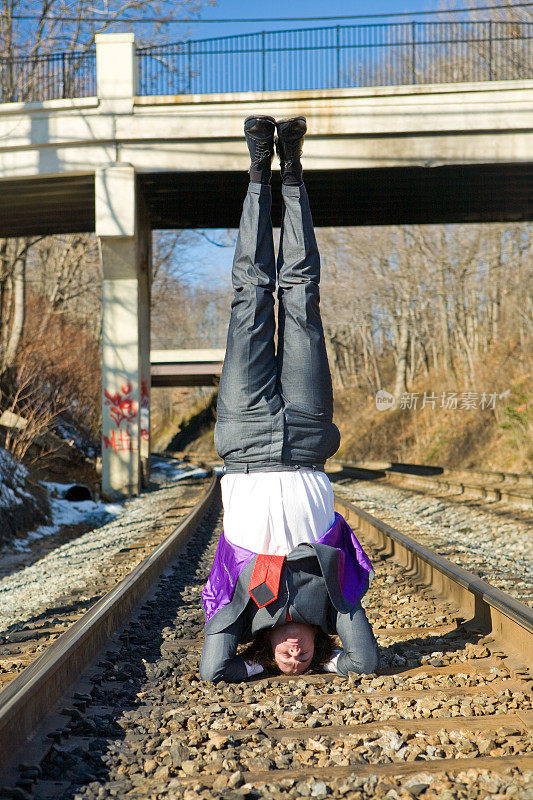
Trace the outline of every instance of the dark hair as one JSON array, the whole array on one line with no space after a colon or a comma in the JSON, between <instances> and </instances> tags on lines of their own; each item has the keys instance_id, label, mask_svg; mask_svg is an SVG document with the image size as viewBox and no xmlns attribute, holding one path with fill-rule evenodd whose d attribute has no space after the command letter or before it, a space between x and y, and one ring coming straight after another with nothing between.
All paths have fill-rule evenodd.
<instances>
[{"instance_id":1,"label":"dark hair","mask_svg":"<svg viewBox=\"0 0 533 800\"><path fill-rule=\"evenodd\" d=\"M275 661L273 650L270 640L269 635L271 629L264 629L257 634L252 641L240 654L247 662L260 664L266 671L271 672L279 671L279 668ZM312 659L308 669L317 669L321 667L330 659L335 648L335 642L332 636L328 635L320 628L316 626L312 626L315 634L314 639L314 651Z\"/></svg>"}]
</instances>

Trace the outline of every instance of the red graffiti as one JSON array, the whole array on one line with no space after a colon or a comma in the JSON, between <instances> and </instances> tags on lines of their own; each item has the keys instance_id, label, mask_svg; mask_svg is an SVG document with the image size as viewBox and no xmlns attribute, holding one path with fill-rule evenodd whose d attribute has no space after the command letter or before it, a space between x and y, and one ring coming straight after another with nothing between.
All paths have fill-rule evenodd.
<instances>
[{"instance_id":1,"label":"red graffiti","mask_svg":"<svg viewBox=\"0 0 533 800\"><path fill-rule=\"evenodd\" d=\"M125 430L112 430L112 431L109 437L105 435L103 437L104 447L107 449L111 449L115 452L131 452L138 449L128 426Z\"/></svg>"},{"instance_id":2,"label":"red graffiti","mask_svg":"<svg viewBox=\"0 0 533 800\"><path fill-rule=\"evenodd\" d=\"M145 380L141 380L141 420L140 439L149 442L150 437L149 432L149 415L150 401L148 385Z\"/></svg>"},{"instance_id":3,"label":"red graffiti","mask_svg":"<svg viewBox=\"0 0 533 800\"><path fill-rule=\"evenodd\" d=\"M131 383L126 383L121 386L121 392L110 393L106 388L105 393L105 403L110 409L109 414L119 428L123 420L127 423L132 422L137 414L138 407L136 401L131 397L132 387Z\"/></svg>"},{"instance_id":4,"label":"red graffiti","mask_svg":"<svg viewBox=\"0 0 533 800\"><path fill-rule=\"evenodd\" d=\"M141 408L149 408L149 393L147 383L144 379L141 382Z\"/></svg>"}]
</instances>

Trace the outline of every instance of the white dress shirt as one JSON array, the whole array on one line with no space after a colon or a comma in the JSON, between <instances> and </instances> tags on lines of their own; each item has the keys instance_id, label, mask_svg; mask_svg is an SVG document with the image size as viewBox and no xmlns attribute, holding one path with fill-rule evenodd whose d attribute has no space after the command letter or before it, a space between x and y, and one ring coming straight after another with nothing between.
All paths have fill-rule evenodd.
<instances>
[{"instance_id":1,"label":"white dress shirt","mask_svg":"<svg viewBox=\"0 0 533 800\"><path fill-rule=\"evenodd\" d=\"M306 469L299 470L249 473L230 473L223 476L221 485L224 514L224 533L229 542L255 552L274 555L286 555L301 542L316 542L334 522L334 498L330 481L324 473Z\"/></svg>"}]
</instances>

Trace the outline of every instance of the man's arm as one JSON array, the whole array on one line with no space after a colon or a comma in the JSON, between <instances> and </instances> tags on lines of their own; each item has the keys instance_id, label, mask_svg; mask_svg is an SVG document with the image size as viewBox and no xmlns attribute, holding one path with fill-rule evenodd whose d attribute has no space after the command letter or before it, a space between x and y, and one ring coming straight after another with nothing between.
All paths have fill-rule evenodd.
<instances>
[{"instance_id":1,"label":"man's arm","mask_svg":"<svg viewBox=\"0 0 533 800\"><path fill-rule=\"evenodd\" d=\"M370 624L364 610L359 602L349 613L336 612L336 629L341 641L343 650L336 659L336 673L345 676L350 672L369 674L377 671L379 667L379 649Z\"/></svg>"},{"instance_id":2,"label":"man's arm","mask_svg":"<svg viewBox=\"0 0 533 800\"><path fill-rule=\"evenodd\" d=\"M200 678L215 683L220 681L231 682L239 682L254 674L262 671L262 667L247 664L242 657L236 655L244 624L242 613L229 627L217 633L206 635L202 651L200 667Z\"/></svg>"}]
</instances>

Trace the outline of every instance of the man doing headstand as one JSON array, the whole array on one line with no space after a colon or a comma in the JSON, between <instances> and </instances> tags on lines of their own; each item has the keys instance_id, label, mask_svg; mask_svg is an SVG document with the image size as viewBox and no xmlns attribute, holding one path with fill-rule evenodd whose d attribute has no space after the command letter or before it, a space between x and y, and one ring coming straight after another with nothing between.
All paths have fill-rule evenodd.
<instances>
[{"instance_id":1,"label":"man doing headstand","mask_svg":"<svg viewBox=\"0 0 533 800\"><path fill-rule=\"evenodd\" d=\"M219 387L215 444L226 468L221 483L225 528L202 597L207 620L199 675L206 680L239 681L274 664L285 674L298 674L320 663L344 676L350 671L374 672L378 665L378 647L360 601L373 574L371 564L345 520L334 511L333 490L324 471L324 462L337 451L341 436L332 421L333 407L332 385L319 307L320 261L300 159L307 122L303 116L277 121L265 115L247 117L243 128L251 157L250 182L244 203L232 269L233 298L224 364ZM283 210L278 260L274 254L270 177L275 142L281 165ZM338 633L344 648L332 656L330 634ZM274 293L277 287L278 305L277 353L275 346ZM254 642L244 656L236 654L239 643Z\"/></svg>"}]
</instances>

